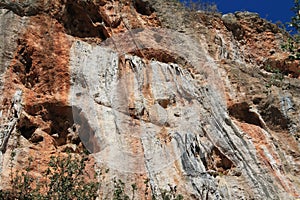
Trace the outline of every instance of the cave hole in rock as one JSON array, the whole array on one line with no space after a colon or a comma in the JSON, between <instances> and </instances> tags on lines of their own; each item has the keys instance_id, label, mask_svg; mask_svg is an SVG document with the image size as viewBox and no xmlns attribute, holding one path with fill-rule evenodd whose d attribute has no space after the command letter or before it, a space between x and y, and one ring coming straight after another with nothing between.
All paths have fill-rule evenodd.
<instances>
[{"instance_id":1,"label":"cave hole in rock","mask_svg":"<svg viewBox=\"0 0 300 200\"><path fill-rule=\"evenodd\" d=\"M34 124L32 123L28 117L24 116L22 116L19 121L17 125L17 130L19 130L22 136L26 138L28 140L30 140L33 134L38 127Z\"/></svg>"},{"instance_id":2,"label":"cave hole in rock","mask_svg":"<svg viewBox=\"0 0 300 200\"><path fill-rule=\"evenodd\" d=\"M191 64L183 57L173 52L169 52L166 50L160 49L144 48L142 49L141 49L129 52L127 53L130 54L135 55L141 58L144 58L148 60L153 60L168 64L173 63L175 63L182 66L185 66L185 68L193 68Z\"/></svg>"},{"instance_id":3,"label":"cave hole in rock","mask_svg":"<svg viewBox=\"0 0 300 200\"><path fill-rule=\"evenodd\" d=\"M128 114L134 119L141 119L142 117L143 115L144 117L145 112L145 108L144 108L140 110L135 108L128 108Z\"/></svg>"},{"instance_id":4,"label":"cave hole in rock","mask_svg":"<svg viewBox=\"0 0 300 200\"><path fill-rule=\"evenodd\" d=\"M208 169L212 169L216 171L224 173L225 172L230 169L234 167L234 165L232 161L225 155L216 147L215 146L212 150L208 163Z\"/></svg>"},{"instance_id":5,"label":"cave hole in rock","mask_svg":"<svg viewBox=\"0 0 300 200\"><path fill-rule=\"evenodd\" d=\"M135 0L134 2L134 6L137 12L143 15L147 15L147 16L151 15L154 11L154 9L150 4L148 1L142 0Z\"/></svg>"},{"instance_id":6,"label":"cave hole in rock","mask_svg":"<svg viewBox=\"0 0 300 200\"><path fill-rule=\"evenodd\" d=\"M94 153L100 151L100 147L98 139L96 136L95 132L91 127L88 120L80 108L64 105L63 105L58 102L54 103L45 103L37 105L29 106L27 105L24 109L29 115L34 116L40 116L44 122L49 123L50 127L43 131L45 131L55 139L57 146L62 146L70 143L78 145L81 141L84 146L89 152ZM27 138L28 136L34 132L32 127L28 125L26 130L25 128L22 129Z\"/></svg>"},{"instance_id":7,"label":"cave hole in rock","mask_svg":"<svg viewBox=\"0 0 300 200\"><path fill-rule=\"evenodd\" d=\"M32 57L31 57L33 53L33 49L29 48L31 47L26 46L22 46L18 53L18 54L20 57L19 59L22 64L24 65L25 69L25 73L29 73L32 66Z\"/></svg>"},{"instance_id":8,"label":"cave hole in rock","mask_svg":"<svg viewBox=\"0 0 300 200\"><path fill-rule=\"evenodd\" d=\"M281 110L274 105L269 105L267 104L259 110L261 110L261 115L264 120L269 127L274 130L288 130L289 125L289 121L288 118L285 117Z\"/></svg>"},{"instance_id":9,"label":"cave hole in rock","mask_svg":"<svg viewBox=\"0 0 300 200\"><path fill-rule=\"evenodd\" d=\"M72 129L73 124L74 124L73 120L72 107L63 105L48 103L46 103L41 106L45 111L43 112L42 119L47 122L50 122L50 129L48 133L49 134L56 137L54 137L54 138L58 146L61 146L67 144L67 139L69 132L70 127Z\"/></svg>"},{"instance_id":10,"label":"cave hole in rock","mask_svg":"<svg viewBox=\"0 0 300 200\"><path fill-rule=\"evenodd\" d=\"M253 124L257 126L263 127L260 120L258 115L255 113L250 111L250 107L248 103L244 102L240 103L238 103L234 104L228 108L229 114L231 116L232 116L237 119L247 123L249 124Z\"/></svg>"},{"instance_id":11,"label":"cave hole in rock","mask_svg":"<svg viewBox=\"0 0 300 200\"><path fill-rule=\"evenodd\" d=\"M107 32L105 28L102 24L103 20L98 10L98 7L91 1L79 1L68 0L66 4L65 10L62 16L57 19L62 23L65 28L67 33L73 36L82 38L91 37L101 38L103 41L109 37Z\"/></svg>"},{"instance_id":12,"label":"cave hole in rock","mask_svg":"<svg viewBox=\"0 0 300 200\"><path fill-rule=\"evenodd\" d=\"M28 105L25 106L24 109L28 114L34 117L40 118L47 124L49 124L49 127L44 130L46 132L50 135L52 135L56 142L57 147L58 146L64 145L67 143L67 139L69 132L69 130L72 130L73 122L72 107L68 106L62 105L58 102L54 103L48 103L47 101L47 103Z\"/></svg>"},{"instance_id":13,"label":"cave hole in rock","mask_svg":"<svg viewBox=\"0 0 300 200\"><path fill-rule=\"evenodd\" d=\"M157 101L160 106L166 109L171 103L171 100L169 99L158 99Z\"/></svg>"},{"instance_id":14,"label":"cave hole in rock","mask_svg":"<svg viewBox=\"0 0 300 200\"><path fill-rule=\"evenodd\" d=\"M15 72L19 78L21 82L26 88L30 88L34 86L38 81L38 75L35 70L35 68L33 65L33 60L34 48L30 46L24 41L19 40L18 43L19 44L17 52L15 59L19 61L20 62L15 62L13 66L12 66L14 74Z\"/></svg>"}]
</instances>

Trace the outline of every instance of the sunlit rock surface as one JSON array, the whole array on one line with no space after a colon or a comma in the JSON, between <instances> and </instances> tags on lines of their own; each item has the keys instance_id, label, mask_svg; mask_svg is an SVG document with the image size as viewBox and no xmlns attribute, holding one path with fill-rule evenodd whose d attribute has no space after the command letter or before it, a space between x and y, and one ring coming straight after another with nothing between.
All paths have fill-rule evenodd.
<instances>
[{"instance_id":1,"label":"sunlit rock surface","mask_svg":"<svg viewBox=\"0 0 300 200\"><path fill-rule=\"evenodd\" d=\"M14 170L25 169L29 157L34 157L33 168L37 178L43 177L50 156L63 154L67 151L77 154L85 149L89 150L89 174L95 170L106 171L100 178L99 199L111 199L114 191L113 179L117 178L125 182L125 191L132 197L131 184L138 185L134 199L161 199L164 190L181 195L186 199L295 199L300 194L299 109L299 62L288 61L279 44L287 40L288 35L276 26L260 18L257 14L245 12L223 15L217 13L189 12L176 4L166 1L76 1L35 1L28 4L24 2L1 1L1 36L1 109L0 113L1 189L9 188L10 155L13 150L17 155L13 162ZM96 163L95 169L91 163Z\"/></svg>"}]
</instances>

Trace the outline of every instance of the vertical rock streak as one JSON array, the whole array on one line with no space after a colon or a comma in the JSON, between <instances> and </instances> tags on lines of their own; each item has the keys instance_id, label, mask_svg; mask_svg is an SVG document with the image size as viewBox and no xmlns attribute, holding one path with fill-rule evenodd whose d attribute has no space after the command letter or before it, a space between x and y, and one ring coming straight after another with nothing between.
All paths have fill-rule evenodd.
<instances>
[{"instance_id":1,"label":"vertical rock streak","mask_svg":"<svg viewBox=\"0 0 300 200\"><path fill-rule=\"evenodd\" d=\"M160 199L164 189L181 193L188 199L291 199L299 195L299 181L295 179L299 173L299 138L298 84L297 80L288 79L289 83L273 80L275 76L265 71L271 65L294 77L299 76L297 63L291 63L283 58L276 58L277 52L281 53L278 39L287 37L276 26L261 19L258 15L247 12L239 12L222 16L215 13L196 12L192 14L176 6L174 2L157 0L117 1L67 1L8 2L0 2L1 12L1 33L10 45L0 43L1 63L1 97L2 105L0 113L0 150L4 152L6 144L10 153L15 146L14 141L8 137L19 131L22 145L17 150L19 163L24 163L25 155L33 154L35 158L34 166L38 166L38 176L42 175L42 169L50 154L70 150L75 153L82 151L82 143L92 154L101 168L110 169L103 181L108 185L115 176L123 178L127 182L136 182L139 189L137 198L146 200L144 179L149 180L153 196ZM114 189L109 186L101 188L101 198L109 198ZM9 153L3 153L2 167L7 170ZM265 92L265 86L271 78L272 86ZM6 29L8 21L15 25ZM166 10L175 7L174 13ZM4 173L3 180L8 179ZM159 26L172 28L165 29Z\"/></svg>"}]
</instances>

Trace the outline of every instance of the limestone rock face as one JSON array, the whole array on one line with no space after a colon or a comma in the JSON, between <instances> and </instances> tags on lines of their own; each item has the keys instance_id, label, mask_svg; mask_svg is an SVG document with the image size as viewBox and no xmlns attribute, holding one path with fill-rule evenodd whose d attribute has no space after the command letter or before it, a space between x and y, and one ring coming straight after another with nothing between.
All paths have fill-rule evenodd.
<instances>
[{"instance_id":1,"label":"limestone rock face","mask_svg":"<svg viewBox=\"0 0 300 200\"><path fill-rule=\"evenodd\" d=\"M67 151L78 154L86 149L90 152L88 173L96 170L105 171L100 178L99 199L112 199L115 188L114 180L119 179L125 182L124 193L135 199L162 199L166 192L174 198L180 194L186 199L294 199L300 195L300 153L299 149L300 127L299 62L288 61L286 53L280 49L280 44L287 40L288 35L276 26L262 19L255 13L244 12L222 15L214 13L188 11L175 2L158 0L120 1L68 1L35 1L29 3L25 1L0 1L1 50L1 97L0 126L1 174L0 189L10 188L10 165L17 171L25 168L29 157L33 158L32 167L37 178L42 178L51 155L62 155ZM15 160L11 161L11 151L16 153ZM132 193L132 183L138 189Z\"/></svg>"}]
</instances>

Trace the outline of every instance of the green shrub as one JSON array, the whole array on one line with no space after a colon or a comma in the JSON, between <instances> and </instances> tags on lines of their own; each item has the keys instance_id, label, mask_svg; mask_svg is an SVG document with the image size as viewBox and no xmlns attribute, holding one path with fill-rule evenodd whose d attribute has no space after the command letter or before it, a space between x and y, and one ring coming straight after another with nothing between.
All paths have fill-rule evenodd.
<instances>
[{"instance_id":1,"label":"green shrub","mask_svg":"<svg viewBox=\"0 0 300 200\"><path fill-rule=\"evenodd\" d=\"M300 5L299 0L294 0L294 7L290 9L294 12L294 16L292 18L290 23L288 24L292 27L297 31L297 34L300 34Z\"/></svg>"},{"instance_id":2,"label":"green shrub","mask_svg":"<svg viewBox=\"0 0 300 200\"><path fill-rule=\"evenodd\" d=\"M76 200L95 199L98 195L99 182L88 181L84 178L86 175L85 169L87 158L88 157L84 156L80 159L68 153L67 157L51 157L51 160L49 162L48 167L45 173L46 181L37 182L30 173L31 169L32 160L33 159L29 158L29 163L24 172L17 171L15 175L11 174L11 190L0 191L0 199L12 199L25 200L29 199L38 200L49 200L47 199L56 200Z\"/></svg>"},{"instance_id":3,"label":"green shrub","mask_svg":"<svg viewBox=\"0 0 300 200\"><path fill-rule=\"evenodd\" d=\"M214 13L218 12L218 10L217 5L213 2L206 1L200 0L185 0L183 2L182 0L183 4L184 5L193 11L199 11L210 12Z\"/></svg>"},{"instance_id":4,"label":"green shrub","mask_svg":"<svg viewBox=\"0 0 300 200\"><path fill-rule=\"evenodd\" d=\"M296 33L291 37L289 38L287 42L286 42L282 45L281 46L283 50L289 52L289 56L290 60L300 60L300 53L299 49L300 39L300 5L299 0L294 0L294 6L291 10L293 11L295 15L292 17L291 22L288 23L290 27L292 27Z\"/></svg>"},{"instance_id":5,"label":"green shrub","mask_svg":"<svg viewBox=\"0 0 300 200\"><path fill-rule=\"evenodd\" d=\"M86 176L87 174L85 170L87 159L86 155L79 158L69 153L65 157L53 156L50 159L47 169L44 174L45 176L43 180L38 181L31 175L33 167L32 166L33 158L28 158L28 165L23 172L17 171L13 174L13 161L16 154L12 151L10 160L11 178L11 189L7 190L0 190L0 199L11 200L90 200L95 199L99 196L98 191L100 184L98 181L87 181ZM131 193L127 194L125 190L125 184L122 180L114 178L113 182L114 186L113 193L113 200L131 200L136 199L135 195L138 188L136 183L131 184ZM175 188L170 188L170 190L161 190L161 198L164 200L183 200L183 196L177 193ZM145 193L145 197L148 197L149 183L149 179L145 179L144 183L146 187ZM104 172L109 173L108 168ZM97 173L94 174L96 180Z\"/></svg>"},{"instance_id":6,"label":"green shrub","mask_svg":"<svg viewBox=\"0 0 300 200\"><path fill-rule=\"evenodd\" d=\"M273 68L269 65L265 67L266 70L272 73L272 75L268 82L267 82L265 86L269 89L270 87L275 86L282 87L283 82L284 78L284 74L278 69L277 68Z\"/></svg>"},{"instance_id":7,"label":"green shrub","mask_svg":"<svg viewBox=\"0 0 300 200\"><path fill-rule=\"evenodd\" d=\"M123 180L117 179L119 180L114 179L114 187L113 200L128 200L130 199L128 195L125 192L125 183L121 181Z\"/></svg>"}]
</instances>

